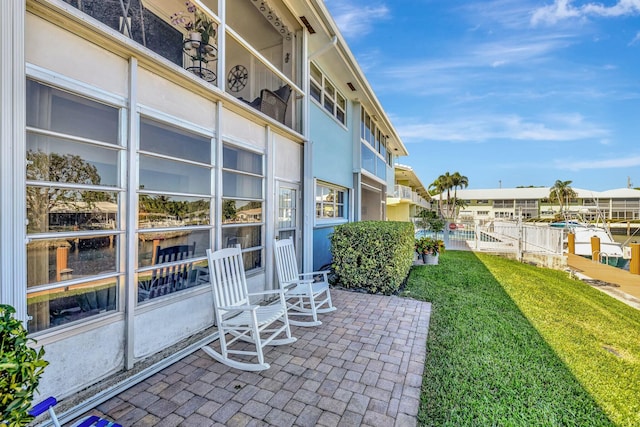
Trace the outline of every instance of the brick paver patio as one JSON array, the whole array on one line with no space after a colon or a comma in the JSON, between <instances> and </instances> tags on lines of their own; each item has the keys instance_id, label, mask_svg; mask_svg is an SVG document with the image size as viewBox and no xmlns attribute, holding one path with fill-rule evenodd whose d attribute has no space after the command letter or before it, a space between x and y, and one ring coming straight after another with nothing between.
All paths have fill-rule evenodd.
<instances>
[{"instance_id":1,"label":"brick paver patio","mask_svg":"<svg viewBox=\"0 0 640 427\"><path fill-rule=\"evenodd\" d=\"M101 413L125 426L294 426L416 426L431 304L404 298L332 290L332 298L338 310L321 316L322 326L308 328L292 327L292 333L299 341L287 346L270 347L264 355L271 368L261 372L242 372L217 362L200 350L194 353L97 407L93 412Z\"/></svg>"}]
</instances>

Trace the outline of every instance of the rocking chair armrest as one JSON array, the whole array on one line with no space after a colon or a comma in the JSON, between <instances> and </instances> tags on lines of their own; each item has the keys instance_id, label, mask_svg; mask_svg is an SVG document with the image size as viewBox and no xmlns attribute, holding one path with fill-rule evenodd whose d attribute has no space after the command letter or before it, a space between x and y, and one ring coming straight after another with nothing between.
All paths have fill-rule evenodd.
<instances>
[{"instance_id":1,"label":"rocking chair armrest","mask_svg":"<svg viewBox=\"0 0 640 427\"><path fill-rule=\"evenodd\" d=\"M316 271L305 273L299 273L300 276L319 275L322 274L322 275L326 275L331 272L329 271L331 270L323 270L321 271Z\"/></svg>"},{"instance_id":2,"label":"rocking chair armrest","mask_svg":"<svg viewBox=\"0 0 640 427\"><path fill-rule=\"evenodd\" d=\"M330 272L329 270L324 270L322 271L317 271L305 273L299 273L299 277L304 278L302 277L315 276L322 275L325 282L326 280L327 282L327 277Z\"/></svg>"},{"instance_id":3,"label":"rocking chair armrest","mask_svg":"<svg viewBox=\"0 0 640 427\"><path fill-rule=\"evenodd\" d=\"M219 309L227 311L239 311L237 312L244 311L251 311L255 310L260 307L257 305L252 304L250 305L230 306L226 306L216 307Z\"/></svg>"},{"instance_id":4,"label":"rocking chair armrest","mask_svg":"<svg viewBox=\"0 0 640 427\"><path fill-rule=\"evenodd\" d=\"M250 297L251 296L271 295L274 294L282 294L284 290L280 289L275 289L273 290L267 290L259 292L251 293L246 294Z\"/></svg>"},{"instance_id":5,"label":"rocking chair armrest","mask_svg":"<svg viewBox=\"0 0 640 427\"><path fill-rule=\"evenodd\" d=\"M286 282L285 281L285 286L290 285L309 284L315 283L313 279L307 279L301 278L299 279Z\"/></svg>"},{"instance_id":6,"label":"rocking chair armrest","mask_svg":"<svg viewBox=\"0 0 640 427\"><path fill-rule=\"evenodd\" d=\"M293 289L297 284L297 282L287 282L282 285L282 289L283 289L285 293Z\"/></svg>"}]
</instances>

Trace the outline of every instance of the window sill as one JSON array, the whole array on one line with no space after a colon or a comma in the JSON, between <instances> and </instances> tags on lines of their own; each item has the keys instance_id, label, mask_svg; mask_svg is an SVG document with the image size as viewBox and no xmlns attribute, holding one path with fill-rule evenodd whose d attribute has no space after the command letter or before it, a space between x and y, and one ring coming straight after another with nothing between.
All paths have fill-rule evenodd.
<instances>
[{"instance_id":1,"label":"window sill","mask_svg":"<svg viewBox=\"0 0 640 427\"><path fill-rule=\"evenodd\" d=\"M315 222L314 227L320 228L325 227L330 227L347 223L349 222L349 220L345 218L339 219L318 219L316 218Z\"/></svg>"}]
</instances>

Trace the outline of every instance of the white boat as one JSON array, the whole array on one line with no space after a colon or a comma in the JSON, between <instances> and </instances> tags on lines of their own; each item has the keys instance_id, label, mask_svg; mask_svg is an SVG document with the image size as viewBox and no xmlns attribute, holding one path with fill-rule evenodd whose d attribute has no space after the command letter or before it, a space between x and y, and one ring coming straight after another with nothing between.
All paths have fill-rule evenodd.
<instances>
[{"instance_id":1,"label":"white boat","mask_svg":"<svg viewBox=\"0 0 640 427\"><path fill-rule=\"evenodd\" d=\"M600 241L600 251L596 254L602 262L614 266L623 267L626 263L622 244L614 240L609 230L597 224L593 224L576 221L568 221L556 222L549 225L553 227L561 227L565 229L567 234L572 233L575 237L575 254L586 257L592 258L594 254L592 246L592 238L597 237Z\"/></svg>"}]
</instances>

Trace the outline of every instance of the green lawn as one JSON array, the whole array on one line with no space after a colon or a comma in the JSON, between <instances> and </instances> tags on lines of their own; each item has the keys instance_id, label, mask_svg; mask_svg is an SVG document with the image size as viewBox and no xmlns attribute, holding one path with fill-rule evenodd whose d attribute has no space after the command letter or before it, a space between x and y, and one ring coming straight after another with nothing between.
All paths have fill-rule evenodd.
<instances>
[{"instance_id":1,"label":"green lawn","mask_svg":"<svg viewBox=\"0 0 640 427\"><path fill-rule=\"evenodd\" d=\"M545 269L490 255L448 251L440 256L440 266L417 266L412 269L404 295L433 303L419 418L420 425L481 426L640 426L640 312L561 272Z\"/></svg>"}]
</instances>

